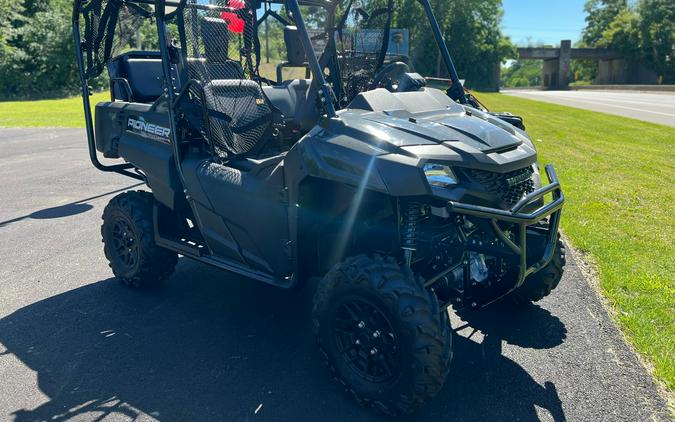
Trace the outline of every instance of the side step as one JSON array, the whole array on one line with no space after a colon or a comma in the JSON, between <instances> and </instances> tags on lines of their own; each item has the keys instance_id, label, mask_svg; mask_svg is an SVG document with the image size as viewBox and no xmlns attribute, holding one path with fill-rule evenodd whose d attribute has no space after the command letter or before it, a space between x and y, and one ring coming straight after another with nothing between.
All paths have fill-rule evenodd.
<instances>
[{"instance_id":1,"label":"side step","mask_svg":"<svg viewBox=\"0 0 675 422\"><path fill-rule=\"evenodd\" d=\"M176 252L184 256L215 267L227 271L275 286L283 288L290 288L297 287L294 276L282 278L277 277L271 274L253 269L238 262L229 260L211 255L206 245L196 241L183 237L179 239L164 237L161 234L157 222L158 222L157 207L155 207L153 219L155 243L159 246Z\"/></svg>"},{"instance_id":2,"label":"side step","mask_svg":"<svg viewBox=\"0 0 675 422\"><path fill-rule=\"evenodd\" d=\"M202 245L197 244L188 240L182 239L179 241L163 238L156 235L155 240L157 245L167 249L172 250L186 257L205 263L209 265L269 284L281 287L291 287L288 280L281 280L265 272L257 271L235 262L209 255L206 248Z\"/></svg>"}]
</instances>

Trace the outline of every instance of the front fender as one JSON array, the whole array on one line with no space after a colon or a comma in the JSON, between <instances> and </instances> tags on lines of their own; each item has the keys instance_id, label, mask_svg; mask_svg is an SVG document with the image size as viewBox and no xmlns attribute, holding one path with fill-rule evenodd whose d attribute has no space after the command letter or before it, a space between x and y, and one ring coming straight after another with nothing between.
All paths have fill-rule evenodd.
<instances>
[{"instance_id":1,"label":"front fender","mask_svg":"<svg viewBox=\"0 0 675 422\"><path fill-rule=\"evenodd\" d=\"M355 138L345 134L334 134L320 127L316 127L289 151L285 160L285 168L286 180L289 191L294 190L305 177L324 179L356 187L360 190L369 190L393 196L420 196L430 194L430 189L422 173L419 159L383 149L365 140Z\"/></svg>"}]
</instances>

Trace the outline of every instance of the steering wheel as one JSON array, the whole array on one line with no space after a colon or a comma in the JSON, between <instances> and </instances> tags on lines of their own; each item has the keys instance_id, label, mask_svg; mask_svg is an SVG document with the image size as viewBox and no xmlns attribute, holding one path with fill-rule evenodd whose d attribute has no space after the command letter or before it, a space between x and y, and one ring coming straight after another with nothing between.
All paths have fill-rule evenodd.
<instances>
[{"instance_id":1,"label":"steering wheel","mask_svg":"<svg viewBox=\"0 0 675 422\"><path fill-rule=\"evenodd\" d=\"M401 75L410 72L410 67L404 62L397 61L386 65L379 70L374 76L369 89L374 89L382 86L392 92L395 92Z\"/></svg>"}]
</instances>

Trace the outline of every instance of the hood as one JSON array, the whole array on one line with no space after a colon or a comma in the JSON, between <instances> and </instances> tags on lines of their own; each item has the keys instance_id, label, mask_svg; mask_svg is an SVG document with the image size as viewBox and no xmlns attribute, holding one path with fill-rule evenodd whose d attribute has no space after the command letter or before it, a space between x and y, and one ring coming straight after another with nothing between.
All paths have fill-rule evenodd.
<instances>
[{"instance_id":1,"label":"hood","mask_svg":"<svg viewBox=\"0 0 675 422\"><path fill-rule=\"evenodd\" d=\"M374 153L380 155L386 154L401 155L424 161L447 162L457 166L501 172L508 172L531 164L536 161L536 152L529 138L523 133L509 124L478 110L467 110L457 104L457 108L430 113L416 114L396 112L372 112L352 110L341 112L339 119L335 119L328 129L330 141L351 149L372 148Z\"/></svg>"},{"instance_id":2,"label":"hood","mask_svg":"<svg viewBox=\"0 0 675 422\"><path fill-rule=\"evenodd\" d=\"M419 91L392 93L384 89L377 89L360 93L347 108L337 113L345 126L367 134L372 134L395 147L403 148L418 145L438 145L443 144L453 148L453 144L473 152L488 153L512 150L529 141L526 135L509 124L489 114L473 108L460 105L450 100L444 92L429 87Z\"/></svg>"},{"instance_id":3,"label":"hood","mask_svg":"<svg viewBox=\"0 0 675 422\"><path fill-rule=\"evenodd\" d=\"M364 130L374 130L388 133L387 141L398 147L450 143L460 143L478 151L485 153L505 151L518 147L523 142L514 131L509 131L502 125L465 113L450 113L436 114L429 116L411 116L405 117L379 112L360 116L360 122L352 121L350 123L363 126Z\"/></svg>"}]
</instances>

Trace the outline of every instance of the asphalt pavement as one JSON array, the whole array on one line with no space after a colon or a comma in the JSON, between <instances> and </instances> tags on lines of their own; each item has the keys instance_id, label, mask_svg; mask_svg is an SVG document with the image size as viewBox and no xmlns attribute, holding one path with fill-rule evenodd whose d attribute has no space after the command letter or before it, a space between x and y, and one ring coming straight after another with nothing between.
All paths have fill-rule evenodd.
<instances>
[{"instance_id":1,"label":"asphalt pavement","mask_svg":"<svg viewBox=\"0 0 675 422\"><path fill-rule=\"evenodd\" d=\"M595 111L607 113L670 126L675 126L675 92L649 92L605 90L552 91L530 90L501 90L505 94Z\"/></svg>"},{"instance_id":2,"label":"asphalt pavement","mask_svg":"<svg viewBox=\"0 0 675 422\"><path fill-rule=\"evenodd\" d=\"M83 129L0 129L0 416L0 420L84 420L355 421L382 420L354 404L330 378L312 339L310 317L312 286L297 292L284 291L182 259L166 284L155 291L136 291L123 287L112 277L103 255L100 234L101 212L114 193L130 188L137 182L114 174L99 173L89 164ZM610 320L600 300L571 257L560 287L540 304L519 309L500 304L462 318L453 317L455 355L447 383L435 400L407 421L531 421L640 421L668 419L666 407L649 375Z\"/></svg>"}]
</instances>

